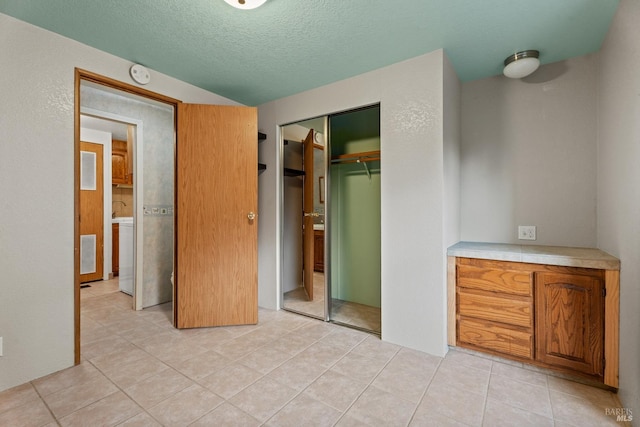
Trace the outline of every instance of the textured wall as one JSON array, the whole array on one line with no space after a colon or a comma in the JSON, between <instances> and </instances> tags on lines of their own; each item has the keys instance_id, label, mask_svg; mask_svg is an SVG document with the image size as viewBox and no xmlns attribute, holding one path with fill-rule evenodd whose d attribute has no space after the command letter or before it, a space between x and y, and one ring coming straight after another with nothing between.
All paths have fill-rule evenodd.
<instances>
[{"instance_id":1,"label":"textured wall","mask_svg":"<svg viewBox=\"0 0 640 427\"><path fill-rule=\"evenodd\" d=\"M596 245L596 60L592 55L543 66L527 79L515 80L500 76L462 84L462 173L461 240L509 243L529 243L517 240L517 225L537 225L537 240L533 244L592 247Z\"/></svg>"},{"instance_id":2,"label":"textured wall","mask_svg":"<svg viewBox=\"0 0 640 427\"><path fill-rule=\"evenodd\" d=\"M4 344L4 355L0 359L0 391L73 365L74 345L74 230L74 148L74 68L79 67L130 83L129 62L4 15L0 13L0 76L0 91L2 98L0 105L0 127L3 133L3 141L0 145L0 185L3 191L0 206L0 267L3 276L0 282L0 329ZM146 88L184 101L220 104L236 104L232 101L158 73L152 72L152 81Z\"/></svg>"},{"instance_id":3,"label":"textured wall","mask_svg":"<svg viewBox=\"0 0 640 427\"><path fill-rule=\"evenodd\" d=\"M640 304L640 197L640 84L640 3L632 0L622 0L599 56L598 86L599 90L598 117L598 247L621 259L620 322L620 382L619 396L624 406L633 409L634 423L640 416Z\"/></svg>"},{"instance_id":4,"label":"textured wall","mask_svg":"<svg viewBox=\"0 0 640 427\"><path fill-rule=\"evenodd\" d=\"M442 226L443 236L443 247L447 248L460 240L460 214L461 192L461 153L461 82L445 54L443 65L443 147L444 185L442 190L444 194L444 217ZM443 263L446 263L446 252L443 252ZM447 280L445 275L443 281Z\"/></svg>"},{"instance_id":5,"label":"textured wall","mask_svg":"<svg viewBox=\"0 0 640 427\"><path fill-rule=\"evenodd\" d=\"M440 355L446 353L445 322L444 244L442 227L449 221L443 214L444 167L443 162L443 51L438 51L335 83L259 106L259 129L268 134L268 139L260 145L260 160L269 166L260 176L259 293L260 306L278 307L280 256L279 251L280 229L279 216L280 180L278 173L280 166L278 142L280 125L372 104L380 103L381 119L381 159L382 295L382 339Z\"/></svg>"}]
</instances>

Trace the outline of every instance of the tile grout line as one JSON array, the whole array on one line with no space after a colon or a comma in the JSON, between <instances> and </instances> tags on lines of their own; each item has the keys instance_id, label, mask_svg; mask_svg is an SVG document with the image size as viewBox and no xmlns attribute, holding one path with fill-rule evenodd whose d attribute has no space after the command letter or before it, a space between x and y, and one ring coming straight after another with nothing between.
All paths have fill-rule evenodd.
<instances>
[{"instance_id":1,"label":"tile grout line","mask_svg":"<svg viewBox=\"0 0 640 427\"><path fill-rule=\"evenodd\" d=\"M364 337L361 341L348 351L341 357L332 364L330 365L324 370L307 385L303 388L282 406L270 417L261 425L265 424L275 417L281 410L298 397L300 396L312 385L321 377L329 371L346 356L351 353L352 350L364 341L368 337ZM318 339L313 343L306 347L305 350L307 349L332 333L333 331L329 333ZM338 409L324 402L319 402L325 405L340 412L343 412ZM288 387L286 384L280 383L276 378L275 381L284 386ZM336 423L342 418L343 414L336 422ZM298 353L299 355L302 351Z\"/></svg>"},{"instance_id":2,"label":"tile grout line","mask_svg":"<svg viewBox=\"0 0 640 427\"><path fill-rule=\"evenodd\" d=\"M396 356L400 352L401 348L398 348L384 365L372 379L367 384L364 388L355 398L351 403L344 411L343 413L334 424L334 426L340 422L353 406L360 398L368 388L372 386L375 381L382 372ZM346 354L343 358L348 354L352 353L353 349ZM332 367L339 362L338 360ZM367 339L365 338L361 343Z\"/></svg>"},{"instance_id":3,"label":"tile grout line","mask_svg":"<svg viewBox=\"0 0 640 427\"><path fill-rule=\"evenodd\" d=\"M298 397L300 396L313 384L322 376L325 374L334 366L348 354L352 351L350 350L322 372L290 399L283 404L275 413L266 420L260 425L264 425L276 416L281 410ZM306 350L313 345L317 343L322 339L331 334L331 332L318 339L304 349ZM274 377L274 381L275 381L284 386L289 387L285 384L281 383L276 379ZM320 402L332 408L337 410L337 408L333 408L332 406L328 405L323 402ZM364 341L365 337L360 342ZM302 351L298 353L299 355Z\"/></svg>"},{"instance_id":4,"label":"tile grout line","mask_svg":"<svg viewBox=\"0 0 640 427\"><path fill-rule=\"evenodd\" d=\"M97 370L114 385L117 389L137 406L141 411L132 416L120 421L115 425L119 425L137 416L143 412L150 416L154 420L160 423L160 421L155 418L132 397L123 389L117 384L106 374L95 365L94 363L87 359L86 362L89 363ZM100 399L74 411L76 412L89 406L94 403L98 402L116 393L118 391L115 392L103 397Z\"/></svg>"},{"instance_id":5,"label":"tile grout line","mask_svg":"<svg viewBox=\"0 0 640 427\"><path fill-rule=\"evenodd\" d=\"M117 384L104 372L98 367L89 359L85 359L86 362L90 364L107 379L120 391L129 399L142 410L131 417L130 417L122 421L115 425L119 425L137 416L141 413L145 413L152 419L157 422L161 424L161 421L154 417L148 410L144 408L131 396L122 388ZM176 369L171 365L160 359L155 355L150 353L145 349L138 344L131 341L125 338L118 334L116 334L127 341L127 342L147 355L157 360L169 369L172 370L196 384L200 385L197 381L186 376L181 372ZM185 387L172 395L154 405L154 407L158 405L168 399L184 390L189 387ZM87 405L85 407L77 409L75 412L101 400L117 392L113 393ZM134 385L147 379L153 377L151 374L150 376L139 381L132 385ZM111 353L106 353L99 356L107 355ZM104 328L109 326L103 324ZM154 322L148 322L153 324ZM216 408L219 406L221 405L217 405ZM204 388L211 391L205 387ZM215 408L211 409L214 410Z\"/></svg>"},{"instance_id":6,"label":"tile grout line","mask_svg":"<svg viewBox=\"0 0 640 427\"><path fill-rule=\"evenodd\" d=\"M418 409L423 400L427 393L429 388L431 385L441 365L444 360L443 356L438 363L435 370L434 370L433 374L429 380L426 387L417 403L408 424L406 425L410 425L413 420L414 419Z\"/></svg>"},{"instance_id":7,"label":"tile grout line","mask_svg":"<svg viewBox=\"0 0 640 427\"><path fill-rule=\"evenodd\" d=\"M59 427L61 425L49 406L48 404L35 385L33 381L30 381L29 384L32 384L31 385L41 401L45 406L55 422Z\"/></svg>"},{"instance_id":8,"label":"tile grout line","mask_svg":"<svg viewBox=\"0 0 640 427\"><path fill-rule=\"evenodd\" d=\"M329 334L317 339L305 347L294 355L292 355L281 363L266 373L259 372L262 376L249 384L233 395L227 399L215 393L215 392L199 382L198 380L192 379L195 383L210 391L218 396L226 403L255 419L263 425L267 422L272 418L294 399L303 392L302 391L294 396L293 398L286 402L273 415L263 422L256 419L253 415L249 414L242 409L233 404L230 400L231 399L245 390L255 384L259 381L269 376L269 374L307 349L318 342ZM240 360L252 354L269 345L268 341L251 352L243 356L236 362L249 369L253 368L241 364ZM277 339L282 339L288 335L295 332L308 326L307 324L302 324L292 329L288 331L290 332ZM201 416L198 420L204 417L217 409L221 404L213 408L205 414ZM273 378L269 377L269 378L284 386L286 386ZM231 341L242 336L245 334L241 334L236 337L232 338ZM321 375L325 374L323 372ZM255 329L254 330L258 329L259 327ZM186 377L190 379L192 378ZM313 382L315 382L316 378ZM196 422L197 420L193 421Z\"/></svg>"},{"instance_id":9,"label":"tile grout line","mask_svg":"<svg viewBox=\"0 0 640 427\"><path fill-rule=\"evenodd\" d=\"M493 361L489 362L491 363L489 371L489 376L487 384L487 388L485 392L483 408L480 421L480 426L484 425L484 421L487 409L489 392L490 390L494 367L494 363Z\"/></svg>"}]
</instances>

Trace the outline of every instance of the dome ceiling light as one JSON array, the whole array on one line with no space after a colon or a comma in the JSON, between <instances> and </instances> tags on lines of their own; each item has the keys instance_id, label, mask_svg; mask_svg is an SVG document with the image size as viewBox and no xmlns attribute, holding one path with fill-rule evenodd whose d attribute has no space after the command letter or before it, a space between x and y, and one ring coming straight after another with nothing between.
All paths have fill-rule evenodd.
<instances>
[{"instance_id":1,"label":"dome ceiling light","mask_svg":"<svg viewBox=\"0 0 640 427\"><path fill-rule=\"evenodd\" d=\"M236 8L245 10L254 9L260 6L266 2L266 0L223 0L228 4Z\"/></svg>"},{"instance_id":2,"label":"dome ceiling light","mask_svg":"<svg viewBox=\"0 0 640 427\"><path fill-rule=\"evenodd\" d=\"M539 56L539 51L535 50L528 50L524 51L518 52L508 57L504 60L504 70L503 72L506 77L517 79L525 77L533 73L540 65Z\"/></svg>"}]
</instances>

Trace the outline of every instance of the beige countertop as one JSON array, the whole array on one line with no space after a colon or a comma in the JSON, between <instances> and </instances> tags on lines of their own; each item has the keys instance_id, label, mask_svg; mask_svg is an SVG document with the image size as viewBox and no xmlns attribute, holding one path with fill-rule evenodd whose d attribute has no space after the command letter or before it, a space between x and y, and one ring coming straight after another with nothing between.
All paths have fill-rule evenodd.
<instances>
[{"instance_id":1,"label":"beige countertop","mask_svg":"<svg viewBox=\"0 0 640 427\"><path fill-rule=\"evenodd\" d=\"M133 223L133 217L115 217L113 218L112 219L112 223Z\"/></svg>"},{"instance_id":2,"label":"beige countertop","mask_svg":"<svg viewBox=\"0 0 640 427\"><path fill-rule=\"evenodd\" d=\"M614 270L620 270L620 260L603 251L593 248L584 248L548 246L491 243L473 242L459 242L447 249L448 256L518 262L599 269Z\"/></svg>"}]
</instances>

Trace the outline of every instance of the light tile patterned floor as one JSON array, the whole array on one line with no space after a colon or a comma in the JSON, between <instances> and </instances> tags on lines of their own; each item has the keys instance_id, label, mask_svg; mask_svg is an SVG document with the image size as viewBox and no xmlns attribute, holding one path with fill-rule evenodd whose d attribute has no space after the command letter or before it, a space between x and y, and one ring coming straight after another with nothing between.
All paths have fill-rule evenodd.
<instances>
[{"instance_id":1,"label":"light tile patterned floor","mask_svg":"<svg viewBox=\"0 0 640 427\"><path fill-rule=\"evenodd\" d=\"M381 330L381 309L378 307L374 307L333 298L332 301L332 309L331 320L360 328L380 334ZM319 272L314 272L314 281L313 300L309 301L304 287L300 287L284 294L284 308L319 318L324 319L325 315L325 293L324 274Z\"/></svg>"},{"instance_id":2,"label":"light tile patterned floor","mask_svg":"<svg viewBox=\"0 0 640 427\"><path fill-rule=\"evenodd\" d=\"M0 426L188 426L442 426L592 426L615 425L615 420L605 415L605 409L621 407L616 396L610 392L550 376L514 365L453 350L444 359L384 342L372 335L281 311L260 310L259 325L176 331L169 322L171 306L166 304L139 312L132 311L130 297L117 291L117 281L97 283L82 291L82 344L83 360L81 364L0 393Z\"/></svg>"}]
</instances>

